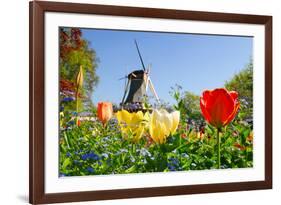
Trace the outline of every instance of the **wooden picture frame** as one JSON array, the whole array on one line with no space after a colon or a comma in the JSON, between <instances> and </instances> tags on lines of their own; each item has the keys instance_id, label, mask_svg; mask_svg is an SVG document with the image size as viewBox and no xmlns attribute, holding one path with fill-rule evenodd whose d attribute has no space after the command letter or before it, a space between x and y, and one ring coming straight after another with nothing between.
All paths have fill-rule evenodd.
<instances>
[{"instance_id":1,"label":"wooden picture frame","mask_svg":"<svg viewBox=\"0 0 281 205\"><path fill-rule=\"evenodd\" d=\"M29 3L30 36L29 34L30 50L30 73L29 88L30 96L29 113L30 117L29 121L30 125L29 129L30 133L29 146L29 200L31 204L66 202L98 200L161 196L190 194L237 191L247 190L268 189L272 189L272 17L268 16L237 14L191 11L147 8L127 7L86 4L34 1ZM127 189L108 190L88 191L45 194L45 182L44 159L45 155L44 138L46 128L44 124L45 115L47 115L44 110L45 106L45 89L44 28L44 17L46 12L60 12L82 14L89 14L119 16L164 19L187 20L215 22L255 24L265 26L265 48L264 52L265 60L265 131L264 135L265 139L264 150L265 148L265 180L261 181L237 182L227 183L188 185L156 187Z\"/></svg>"}]
</instances>

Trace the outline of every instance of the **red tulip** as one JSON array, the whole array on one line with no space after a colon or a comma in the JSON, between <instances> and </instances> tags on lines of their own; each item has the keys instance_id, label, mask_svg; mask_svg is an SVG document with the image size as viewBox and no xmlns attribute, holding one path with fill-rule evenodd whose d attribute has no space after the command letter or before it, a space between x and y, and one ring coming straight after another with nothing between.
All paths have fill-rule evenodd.
<instances>
[{"instance_id":1,"label":"red tulip","mask_svg":"<svg viewBox=\"0 0 281 205\"><path fill-rule=\"evenodd\" d=\"M200 97L200 105L202 113L207 122L213 126L217 128L220 128L225 126L231 122L234 118L235 117L240 106L240 104L238 101L238 93L235 91L227 91L227 90L223 88L220 88L212 90L207 90L203 92L203 96Z\"/></svg>"},{"instance_id":2,"label":"red tulip","mask_svg":"<svg viewBox=\"0 0 281 205\"><path fill-rule=\"evenodd\" d=\"M103 124L104 125L110 120L113 114L113 108L111 103L109 102L100 102L98 103L97 112L97 116L98 118Z\"/></svg>"}]
</instances>

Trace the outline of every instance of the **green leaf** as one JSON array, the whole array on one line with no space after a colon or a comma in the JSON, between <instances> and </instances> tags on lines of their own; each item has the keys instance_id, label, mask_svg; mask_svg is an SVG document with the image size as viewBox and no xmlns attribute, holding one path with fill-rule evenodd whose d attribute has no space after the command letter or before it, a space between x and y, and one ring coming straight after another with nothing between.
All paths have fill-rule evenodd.
<instances>
[{"instance_id":1,"label":"green leaf","mask_svg":"<svg viewBox=\"0 0 281 205\"><path fill-rule=\"evenodd\" d=\"M132 173L136 171L136 166L134 164L133 166L129 168L126 170L125 169L125 173Z\"/></svg>"},{"instance_id":2,"label":"green leaf","mask_svg":"<svg viewBox=\"0 0 281 205\"><path fill-rule=\"evenodd\" d=\"M66 169L67 166L71 164L71 162L70 158L66 158L63 163L62 168L62 169Z\"/></svg>"}]
</instances>

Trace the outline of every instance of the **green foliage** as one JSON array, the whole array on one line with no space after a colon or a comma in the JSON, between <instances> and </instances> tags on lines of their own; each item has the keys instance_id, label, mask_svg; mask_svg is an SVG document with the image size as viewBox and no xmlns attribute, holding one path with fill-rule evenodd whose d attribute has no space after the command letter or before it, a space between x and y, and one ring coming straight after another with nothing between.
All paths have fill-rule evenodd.
<instances>
[{"instance_id":1,"label":"green foliage","mask_svg":"<svg viewBox=\"0 0 281 205\"><path fill-rule=\"evenodd\" d=\"M200 97L196 95L191 92L185 90L183 98L184 104L185 105L188 117L197 120L202 120L202 118L200 106Z\"/></svg>"},{"instance_id":2,"label":"green foliage","mask_svg":"<svg viewBox=\"0 0 281 205\"><path fill-rule=\"evenodd\" d=\"M240 104L240 112L238 116L240 119L244 120L248 119L252 120L253 112L253 64L251 59L251 62L242 70L237 74L233 76L230 80L225 83L225 87L229 90L233 90L237 91L239 95L238 97Z\"/></svg>"},{"instance_id":3,"label":"green foliage","mask_svg":"<svg viewBox=\"0 0 281 205\"><path fill-rule=\"evenodd\" d=\"M176 84L175 87L172 87L170 93L171 96L176 100L176 104L174 105L174 109L178 110L179 112L180 110L181 116L182 119L186 119L187 115L187 109L185 105L185 103L183 97L182 88L181 86Z\"/></svg>"},{"instance_id":4,"label":"green foliage","mask_svg":"<svg viewBox=\"0 0 281 205\"><path fill-rule=\"evenodd\" d=\"M72 113L66 111L61 119L60 146L60 174L67 176L100 175L101 174L119 174L136 173L159 172L181 171L196 170L215 169L217 157L216 153L216 130L210 126L206 126L204 132L197 132L195 129L189 128L182 122L176 133L168 138L165 144L158 145L150 142L148 138L143 138L137 143L133 143L128 140L122 138L119 128L115 119L111 119L105 129L99 121L83 121L79 127L73 122ZM252 132L250 127L244 123L234 122L223 130L221 136L221 168L244 168L253 166L253 153Z\"/></svg>"},{"instance_id":5,"label":"green foliage","mask_svg":"<svg viewBox=\"0 0 281 205\"><path fill-rule=\"evenodd\" d=\"M172 87L172 89L170 93L177 103L174 106L175 109L180 111L183 120L184 119L192 119L196 121L203 121L202 114L201 116L200 101L200 97L191 92L187 91L182 91L182 87L179 85L174 86L176 87Z\"/></svg>"},{"instance_id":6,"label":"green foliage","mask_svg":"<svg viewBox=\"0 0 281 205\"><path fill-rule=\"evenodd\" d=\"M83 96L83 104L87 104L91 105L91 97L94 87L98 84L99 78L96 74L98 59L94 50L89 47L89 42L88 42L82 38L82 34L80 29L72 28L60 28L60 59L59 63L60 71L60 79L69 80L67 81L75 83L77 74L78 74L80 66L84 67L83 68L84 80L83 87L81 93Z\"/></svg>"}]
</instances>

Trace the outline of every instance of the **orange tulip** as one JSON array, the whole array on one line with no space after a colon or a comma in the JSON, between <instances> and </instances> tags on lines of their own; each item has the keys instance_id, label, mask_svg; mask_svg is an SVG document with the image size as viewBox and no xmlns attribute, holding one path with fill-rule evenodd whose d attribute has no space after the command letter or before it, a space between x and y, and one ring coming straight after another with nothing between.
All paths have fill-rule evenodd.
<instances>
[{"instance_id":1,"label":"orange tulip","mask_svg":"<svg viewBox=\"0 0 281 205\"><path fill-rule=\"evenodd\" d=\"M217 89L204 91L202 97L200 97L200 105L202 113L207 122L213 126L217 128L220 128L225 126L231 122L234 118L235 117L240 106L240 104L238 101L238 93L235 91L229 91L223 88L219 88Z\"/></svg>"},{"instance_id":2,"label":"orange tulip","mask_svg":"<svg viewBox=\"0 0 281 205\"><path fill-rule=\"evenodd\" d=\"M112 118L113 114L113 110L112 103L108 102L100 102L98 103L97 112L97 116L98 118L103 124L104 125Z\"/></svg>"},{"instance_id":3,"label":"orange tulip","mask_svg":"<svg viewBox=\"0 0 281 205\"><path fill-rule=\"evenodd\" d=\"M79 127L81 125L81 121L79 119L76 121L76 125Z\"/></svg>"}]
</instances>

